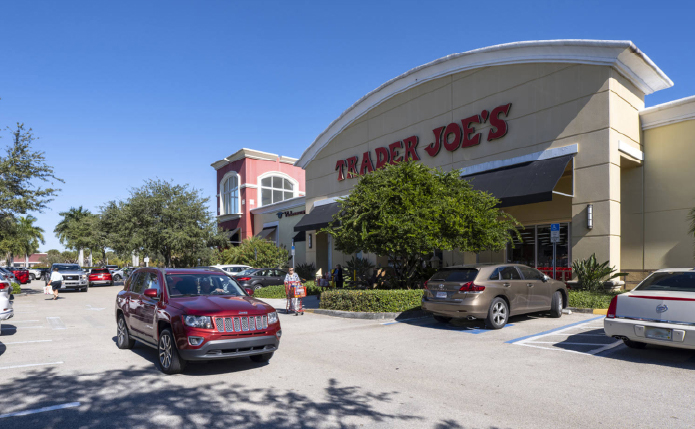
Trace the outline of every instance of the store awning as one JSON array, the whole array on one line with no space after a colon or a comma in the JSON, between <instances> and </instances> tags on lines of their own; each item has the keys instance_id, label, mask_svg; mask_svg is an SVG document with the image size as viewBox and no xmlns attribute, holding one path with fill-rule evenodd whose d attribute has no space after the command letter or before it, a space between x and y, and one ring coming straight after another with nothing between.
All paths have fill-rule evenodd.
<instances>
[{"instance_id":1,"label":"store awning","mask_svg":"<svg viewBox=\"0 0 695 429\"><path fill-rule=\"evenodd\" d=\"M304 231L300 231L293 237L293 241L296 242L302 242L306 241L306 232Z\"/></svg>"},{"instance_id":2,"label":"store awning","mask_svg":"<svg viewBox=\"0 0 695 429\"><path fill-rule=\"evenodd\" d=\"M574 155L565 155L560 157L529 162L499 169L462 177L470 182L474 189L488 192L501 201L498 207L504 207L536 203L552 200L554 189Z\"/></svg>"},{"instance_id":3,"label":"store awning","mask_svg":"<svg viewBox=\"0 0 695 429\"><path fill-rule=\"evenodd\" d=\"M319 206L315 206L311 212L303 216L303 218L295 225L294 230L297 231L301 231L318 230L328 226L329 223L333 221L333 216L340 211L340 207L339 203L335 202L333 203L326 204Z\"/></svg>"},{"instance_id":4,"label":"store awning","mask_svg":"<svg viewBox=\"0 0 695 429\"><path fill-rule=\"evenodd\" d=\"M255 236L259 238L264 239L268 238L268 236L275 232L277 227L273 226L273 227L264 228L264 229L255 235Z\"/></svg>"}]
</instances>

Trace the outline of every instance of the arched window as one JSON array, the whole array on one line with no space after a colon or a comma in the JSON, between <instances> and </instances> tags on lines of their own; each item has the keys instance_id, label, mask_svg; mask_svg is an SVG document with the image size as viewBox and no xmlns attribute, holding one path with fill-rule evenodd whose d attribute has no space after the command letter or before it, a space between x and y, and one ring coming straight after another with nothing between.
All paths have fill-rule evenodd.
<instances>
[{"instance_id":1,"label":"arched window","mask_svg":"<svg viewBox=\"0 0 695 429\"><path fill-rule=\"evenodd\" d=\"M222 214L239 214L239 198L238 175L232 175L222 181Z\"/></svg>"},{"instance_id":2,"label":"arched window","mask_svg":"<svg viewBox=\"0 0 695 429\"><path fill-rule=\"evenodd\" d=\"M269 176L261 179L261 206L264 206L282 201L287 199L294 198L295 192L295 184L288 179L281 176Z\"/></svg>"}]
</instances>

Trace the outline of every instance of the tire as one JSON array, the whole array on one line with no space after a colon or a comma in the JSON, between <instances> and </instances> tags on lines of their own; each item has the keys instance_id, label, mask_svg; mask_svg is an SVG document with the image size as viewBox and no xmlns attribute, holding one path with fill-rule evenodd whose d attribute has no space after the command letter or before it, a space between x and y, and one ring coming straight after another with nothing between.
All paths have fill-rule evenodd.
<instances>
[{"instance_id":1,"label":"tire","mask_svg":"<svg viewBox=\"0 0 695 429\"><path fill-rule=\"evenodd\" d=\"M553 318L559 318L562 316L563 302L563 297L561 291L557 291L553 293L551 305L550 316Z\"/></svg>"},{"instance_id":2,"label":"tire","mask_svg":"<svg viewBox=\"0 0 695 429\"><path fill-rule=\"evenodd\" d=\"M80 290L83 292L88 292L88 289L90 288L86 287Z\"/></svg>"},{"instance_id":3,"label":"tire","mask_svg":"<svg viewBox=\"0 0 695 429\"><path fill-rule=\"evenodd\" d=\"M623 339L624 344L628 347L634 349L643 349L645 348L647 344L645 343L634 341L627 339Z\"/></svg>"},{"instance_id":4,"label":"tire","mask_svg":"<svg viewBox=\"0 0 695 429\"><path fill-rule=\"evenodd\" d=\"M36 276L32 273L31 272L29 276L30 280L31 281L32 281L36 280Z\"/></svg>"},{"instance_id":5,"label":"tire","mask_svg":"<svg viewBox=\"0 0 695 429\"><path fill-rule=\"evenodd\" d=\"M110 286L114 286L114 282L113 279L110 283Z\"/></svg>"},{"instance_id":6,"label":"tire","mask_svg":"<svg viewBox=\"0 0 695 429\"><path fill-rule=\"evenodd\" d=\"M452 318L441 316L435 315L433 316L435 320L436 321L440 323L446 324L450 322Z\"/></svg>"},{"instance_id":7,"label":"tire","mask_svg":"<svg viewBox=\"0 0 695 429\"><path fill-rule=\"evenodd\" d=\"M250 356L250 358L253 362L260 363L265 363L269 361L272 357L274 353L272 351L271 353L267 353L263 354L255 355Z\"/></svg>"},{"instance_id":8,"label":"tire","mask_svg":"<svg viewBox=\"0 0 695 429\"><path fill-rule=\"evenodd\" d=\"M169 328L165 328L161 333L158 343L158 353L160 368L162 372L169 375L181 373L185 367L186 361L181 358L179 354L176 346L174 337Z\"/></svg>"},{"instance_id":9,"label":"tire","mask_svg":"<svg viewBox=\"0 0 695 429\"><path fill-rule=\"evenodd\" d=\"M123 315L119 315L117 323L117 345L119 349L131 349L134 347L135 341L130 337L129 333L128 328Z\"/></svg>"},{"instance_id":10,"label":"tire","mask_svg":"<svg viewBox=\"0 0 695 429\"><path fill-rule=\"evenodd\" d=\"M119 275L115 275L113 278L114 282L115 280L116 282L121 280L121 276Z\"/></svg>"},{"instance_id":11,"label":"tire","mask_svg":"<svg viewBox=\"0 0 695 429\"><path fill-rule=\"evenodd\" d=\"M258 283L251 286L251 288L255 291L253 292L257 291L263 287L263 285Z\"/></svg>"},{"instance_id":12,"label":"tire","mask_svg":"<svg viewBox=\"0 0 695 429\"><path fill-rule=\"evenodd\" d=\"M485 324L488 329L499 329L503 328L506 324L508 320L509 316L509 308L506 302L503 298L497 297L491 302L488 314L485 320Z\"/></svg>"},{"instance_id":13,"label":"tire","mask_svg":"<svg viewBox=\"0 0 695 429\"><path fill-rule=\"evenodd\" d=\"M94 286L90 283L92 282L88 283L88 287L92 287Z\"/></svg>"}]
</instances>

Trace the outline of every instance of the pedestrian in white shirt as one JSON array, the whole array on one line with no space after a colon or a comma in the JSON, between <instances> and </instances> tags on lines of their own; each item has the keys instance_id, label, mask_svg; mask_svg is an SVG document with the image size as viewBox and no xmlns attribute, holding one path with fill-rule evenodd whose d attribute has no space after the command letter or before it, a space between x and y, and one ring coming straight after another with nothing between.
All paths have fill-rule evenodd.
<instances>
[{"instance_id":1,"label":"pedestrian in white shirt","mask_svg":"<svg viewBox=\"0 0 695 429\"><path fill-rule=\"evenodd\" d=\"M52 270L49 280L48 285L52 286L54 296L52 300L58 300L58 291L62 284L62 276L59 272L57 267Z\"/></svg>"},{"instance_id":2,"label":"pedestrian in white shirt","mask_svg":"<svg viewBox=\"0 0 695 429\"><path fill-rule=\"evenodd\" d=\"M290 282L300 283L301 281L298 275L295 273L293 268L289 268L289 272L286 276L284 281L286 285ZM295 312L295 315L298 315L299 298L288 298L290 302L289 311L291 312Z\"/></svg>"}]
</instances>

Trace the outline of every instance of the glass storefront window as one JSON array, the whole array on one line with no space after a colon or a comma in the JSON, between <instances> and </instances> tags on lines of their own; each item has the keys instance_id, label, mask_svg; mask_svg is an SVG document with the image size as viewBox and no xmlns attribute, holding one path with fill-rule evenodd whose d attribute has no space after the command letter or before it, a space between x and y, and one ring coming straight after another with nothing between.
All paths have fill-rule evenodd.
<instances>
[{"instance_id":1,"label":"glass storefront window","mask_svg":"<svg viewBox=\"0 0 695 429\"><path fill-rule=\"evenodd\" d=\"M513 241L513 246L508 244L507 255L507 262L531 266L535 266L535 225L518 230L521 236L521 242L515 235Z\"/></svg>"},{"instance_id":2,"label":"glass storefront window","mask_svg":"<svg viewBox=\"0 0 695 429\"><path fill-rule=\"evenodd\" d=\"M552 268L552 263L553 247L550 241L550 224L543 225L529 226L519 230L522 241L520 241L515 237L512 243L509 244L507 250L507 262L521 264L541 269L548 268ZM557 244L556 253L556 267L561 268L570 266L569 223L560 223L560 240Z\"/></svg>"}]
</instances>

